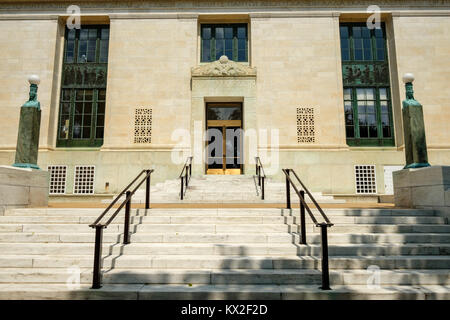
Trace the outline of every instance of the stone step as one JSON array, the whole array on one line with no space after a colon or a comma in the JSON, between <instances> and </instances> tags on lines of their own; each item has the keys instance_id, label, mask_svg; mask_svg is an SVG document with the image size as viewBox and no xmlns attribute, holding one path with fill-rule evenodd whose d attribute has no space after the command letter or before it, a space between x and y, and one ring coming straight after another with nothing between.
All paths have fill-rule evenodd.
<instances>
[{"instance_id":1,"label":"stone step","mask_svg":"<svg viewBox=\"0 0 450 320\"><path fill-rule=\"evenodd\" d=\"M195 300L306 300L336 300L341 299L352 300L432 300L436 299L445 300L450 300L450 287L441 285L401 286L392 285L375 288L364 285L333 285L331 290L320 290L317 285L199 285L159 285L123 284L117 285L107 284L99 289L90 289L90 285L70 286L63 284L38 283L40 284L0 284L0 300L7 300L102 300L106 299L123 300L170 300L174 299Z\"/></svg>"},{"instance_id":2,"label":"stone step","mask_svg":"<svg viewBox=\"0 0 450 320\"><path fill-rule=\"evenodd\" d=\"M450 233L450 225L428 225L424 224L410 225L401 225L371 224L373 225L365 224L355 224L353 225L336 225L327 229L331 233L354 233L358 232L377 233ZM312 225L312 232L320 232L320 228ZM307 228L307 232L309 231Z\"/></svg>"},{"instance_id":3,"label":"stone step","mask_svg":"<svg viewBox=\"0 0 450 320\"><path fill-rule=\"evenodd\" d=\"M256 215L273 215L277 216L284 215L299 215L299 208L294 208L292 212L288 209L264 208L230 208L208 209L181 208L179 209L132 209L130 214L137 215L183 215L208 216L215 216ZM435 216L434 210L404 209L324 209L325 213L330 217L335 216L392 216L396 217L407 216ZM5 216L73 216L77 217L86 216L96 218L105 210L103 209L52 208L48 209L33 209L10 209L5 212ZM313 213L318 217L320 216L317 210L312 209ZM118 214L125 214L123 210Z\"/></svg>"},{"instance_id":4,"label":"stone step","mask_svg":"<svg viewBox=\"0 0 450 320\"><path fill-rule=\"evenodd\" d=\"M230 243L186 243L182 244L178 243L133 243L126 245L116 243L103 245L103 252L104 256L111 254L154 255L236 255L244 256L263 255L293 255L306 256L310 255L321 256L321 244L301 245L297 244L269 243L236 244ZM432 244L424 243L392 244L386 243L384 244L329 244L329 256L386 256L409 255L450 255L450 243L440 243ZM0 243L0 251L2 256L19 254L30 255L62 255L66 254L77 255L93 254L94 243Z\"/></svg>"},{"instance_id":5,"label":"stone step","mask_svg":"<svg viewBox=\"0 0 450 320\"><path fill-rule=\"evenodd\" d=\"M179 215L164 215L132 216L129 222L137 224L231 224L235 223L254 224L300 224L300 216L253 216L249 214L241 216L189 216L187 212L185 216ZM408 216L400 217L370 217L332 216L332 221L336 224L445 224L447 220L443 217L412 217ZM0 216L0 224L17 224L21 223L32 224L60 224L64 223L71 224L84 224L88 225L93 222L92 217L60 216ZM116 218L111 222L114 224L123 224L123 219ZM305 220L311 224L311 219L308 215Z\"/></svg>"},{"instance_id":6,"label":"stone step","mask_svg":"<svg viewBox=\"0 0 450 320\"><path fill-rule=\"evenodd\" d=\"M154 233L132 233L130 236L131 242L136 243L142 242L147 243L250 243L299 243L299 235L295 233L278 233L256 234L238 233L234 234L206 233L166 233L162 234ZM329 234L329 243L421 243L450 243L450 235L446 234L359 234L355 233L353 234ZM21 243L52 242L93 243L95 238L94 232L86 233L0 233L0 242ZM103 239L105 243L112 242L114 243L123 241L123 233L105 233ZM307 236L308 243L321 243L320 234L313 234L309 233Z\"/></svg>"},{"instance_id":7,"label":"stone step","mask_svg":"<svg viewBox=\"0 0 450 320\"><path fill-rule=\"evenodd\" d=\"M239 233L191 233L187 232L173 233L146 233L141 232L130 234L130 242L135 243L246 243L299 243L299 233L263 233L259 234ZM391 234L375 233L350 233L346 234L330 233L328 237L329 244L396 243L450 243L450 234L442 233L424 233L420 234L414 233ZM57 243L61 242L68 243L93 243L95 239L95 235L93 229L89 232L83 233L67 233L63 232L43 233L25 233L21 232L13 233L12 232L0 233L0 243ZM108 243L117 243L123 241L123 233L105 233L103 236L103 242ZM320 234L316 233L307 233L307 242L311 244L316 244L321 242Z\"/></svg>"},{"instance_id":8,"label":"stone step","mask_svg":"<svg viewBox=\"0 0 450 320\"><path fill-rule=\"evenodd\" d=\"M103 270L107 270L111 268L129 268L133 269L140 268L173 269L321 269L321 257L304 256L300 257L296 256L225 256L160 255L156 256L148 255L109 255L102 259ZM374 265L382 269L450 269L450 256L391 256L377 257L331 256L329 260L330 269L365 269ZM0 268L46 268L66 268L70 267L91 268L93 264L93 255L50 255L46 256L26 255L7 255L0 257Z\"/></svg>"},{"instance_id":9,"label":"stone step","mask_svg":"<svg viewBox=\"0 0 450 320\"><path fill-rule=\"evenodd\" d=\"M293 269L234 269L214 270L202 269L196 270L174 269L130 269L115 269L103 271L103 284L228 284L266 284L271 285L276 284L280 285L297 284L314 284L319 285L321 281L321 270ZM422 270L409 269L411 270L378 270L380 285L450 285L450 269ZM0 283L67 283L73 275L73 269L65 270L61 268L0 268ZM330 275L330 285L365 285L372 276L372 273L365 270L331 270ZM92 280L92 272L86 268L80 268L79 271L81 283L90 284Z\"/></svg>"}]
</instances>

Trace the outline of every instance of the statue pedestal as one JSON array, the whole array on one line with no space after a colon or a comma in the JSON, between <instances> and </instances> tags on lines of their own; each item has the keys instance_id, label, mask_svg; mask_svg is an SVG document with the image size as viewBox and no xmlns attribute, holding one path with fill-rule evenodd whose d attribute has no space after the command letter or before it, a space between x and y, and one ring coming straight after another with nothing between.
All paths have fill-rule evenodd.
<instances>
[{"instance_id":1,"label":"statue pedestal","mask_svg":"<svg viewBox=\"0 0 450 320\"><path fill-rule=\"evenodd\" d=\"M428 209L434 209L440 216L450 217L450 166L434 166L430 167L411 169L405 169L393 172L394 196L396 206L402 207Z\"/></svg>"},{"instance_id":2,"label":"statue pedestal","mask_svg":"<svg viewBox=\"0 0 450 320\"><path fill-rule=\"evenodd\" d=\"M5 209L9 208L24 207L45 207L48 205L49 183L48 171L13 167L11 166L0 166L0 215L2 215Z\"/></svg>"}]
</instances>

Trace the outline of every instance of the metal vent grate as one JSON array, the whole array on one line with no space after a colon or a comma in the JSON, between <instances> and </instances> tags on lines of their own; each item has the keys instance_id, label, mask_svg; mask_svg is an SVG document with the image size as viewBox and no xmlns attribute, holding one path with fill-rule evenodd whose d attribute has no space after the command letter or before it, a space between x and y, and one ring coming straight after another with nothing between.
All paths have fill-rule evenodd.
<instances>
[{"instance_id":1,"label":"metal vent grate","mask_svg":"<svg viewBox=\"0 0 450 320\"><path fill-rule=\"evenodd\" d=\"M93 194L94 192L95 169L95 166L88 165L84 166L75 166L74 187L73 194Z\"/></svg>"},{"instance_id":2,"label":"metal vent grate","mask_svg":"<svg viewBox=\"0 0 450 320\"><path fill-rule=\"evenodd\" d=\"M375 165L355 165L355 171L356 193L359 194L373 194L377 193L376 182Z\"/></svg>"},{"instance_id":3,"label":"metal vent grate","mask_svg":"<svg viewBox=\"0 0 450 320\"><path fill-rule=\"evenodd\" d=\"M134 139L134 143L138 144L143 143L151 143L152 125L152 108L136 108L135 111L135 116Z\"/></svg>"},{"instance_id":4,"label":"metal vent grate","mask_svg":"<svg viewBox=\"0 0 450 320\"><path fill-rule=\"evenodd\" d=\"M314 112L314 108L309 108L301 107L297 109L297 137L298 143L315 143L315 125Z\"/></svg>"},{"instance_id":5,"label":"metal vent grate","mask_svg":"<svg viewBox=\"0 0 450 320\"><path fill-rule=\"evenodd\" d=\"M67 165L48 165L47 169L49 173L49 194L65 194L66 192Z\"/></svg>"}]
</instances>

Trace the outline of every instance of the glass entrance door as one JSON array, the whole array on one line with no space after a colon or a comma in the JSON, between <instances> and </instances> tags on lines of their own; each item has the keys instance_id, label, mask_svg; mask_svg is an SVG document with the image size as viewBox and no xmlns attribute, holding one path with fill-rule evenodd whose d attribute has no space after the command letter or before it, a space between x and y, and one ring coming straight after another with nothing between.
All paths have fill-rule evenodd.
<instances>
[{"instance_id":1,"label":"glass entrance door","mask_svg":"<svg viewBox=\"0 0 450 320\"><path fill-rule=\"evenodd\" d=\"M207 105L207 137L206 174L241 174L243 168L242 145L243 138L242 131L242 108L240 104L233 103L225 104L219 104L216 103Z\"/></svg>"}]
</instances>

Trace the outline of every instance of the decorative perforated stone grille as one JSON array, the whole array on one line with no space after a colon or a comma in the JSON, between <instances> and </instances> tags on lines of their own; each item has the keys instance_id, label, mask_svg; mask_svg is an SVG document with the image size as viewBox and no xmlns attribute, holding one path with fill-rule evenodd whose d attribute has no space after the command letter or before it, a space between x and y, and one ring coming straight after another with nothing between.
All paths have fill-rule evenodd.
<instances>
[{"instance_id":1,"label":"decorative perforated stone grille","mask_svg":"<svg viewBox=\"0 0 450 320\"><path fill-rule=\"evenodd\" d=\"M88 166L75 166L74 185L74 189L73 194L93 194L94 192L95 169L95 166L86 165Z\"/></svg>"},{"instance_id":2,"label":"decorative perforated stone grille","mask_svg":"<svg viewBox=\"0 0 450 320\"><path fill-rule=\"evenodd\" d=\"M49 173L49 194L65 194L66 192L67 165L48 165L47 169Z\"/></svg>"},{"instance_id":3,"label":"decorative perforated stone grille","mask_svg":"<svg viewBox=\"0 0 450 320\"><path fill-rule=\"evenodd\" d=\"M299 107L301 108L297 108L297 135L298 143L315 143L315 125L314 112L314 108Z\"/></svg>"},{"instance_id":4,"label":"decorative perforated stone grille","mask_svg":"<svg viewBox=\"0 0 450 320\"><path fill-rule=\"evenodd\" d=\"M151 143L152 125L152 108L136 108L135 111L135 118L134 139L134 143L138 144L147 143Z\"/></svg>"},{"instance_id":5,"label":"decorative perforated stone grille","mask_svg":"<svg viewBox=\"0 0 450 320\"><path fill-rule=\"evenodd\" d=\"M356 193L359 194L372 194L377 193L376 182L375 165L355 165L355 171Z\"/></svg>"}]
</instances>

